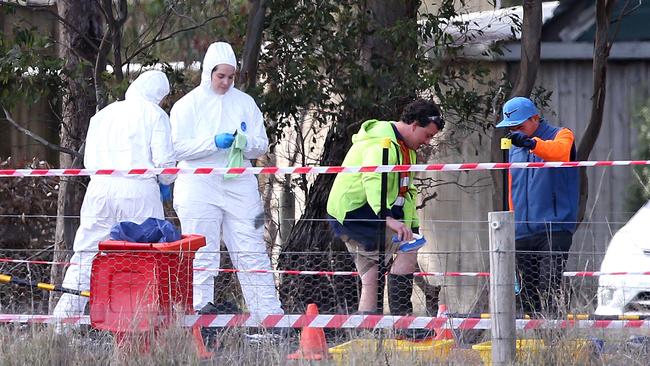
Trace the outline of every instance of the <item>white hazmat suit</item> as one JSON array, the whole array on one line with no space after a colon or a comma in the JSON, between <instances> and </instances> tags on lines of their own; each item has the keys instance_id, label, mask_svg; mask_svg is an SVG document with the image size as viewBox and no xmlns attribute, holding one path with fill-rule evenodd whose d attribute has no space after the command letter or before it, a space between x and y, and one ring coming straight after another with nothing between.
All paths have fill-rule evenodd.
<instances>
[{"instance_id":1,"label":"white hazmat suit","mask_svg":"<svg viewBox=\"0 0 650 366\"><path fill-rule=\"evenodd\" d=\"M214 281L220 262L220 244L222 237L236 269L271 269L270 262L263 240L263 226L255 227L255 218L262 214L263 210L256 177L252 175L243 175L225 180L223 175L179 175L174 188L174 207L180 219L183 234L200 234L206 236L206 246L197 251L194 262L194 289L193 293L194 309L199 310L214 299ZM216 148L215 135L223 133L244 133L247 145L242 149L245 167L251 167L250 159L256 159L267 152L268 142L261 112L250 96L232 86L223 94L216 93L211 85L212 70L218 65L227 64L236 68L235 56L230 44L218 42L210 45L204 57L200 85L178 101L171 110L172 138L179 168L224 167L228 166L230 149ZM283 314L276 292L273 274L246 273L239 271L238 276L248 309L253 314Z\"/></svg>"},{"instance_id":2,"label":"white hazmat suit","mask_svg":"<svg viewBox=\"0 0 650 366\"><path fill-rule=\"evenodd\" d=\"M130 86L125 95L125 100L112 103L91 117L86 140L84 164L87 169L120 169L172 167L176 164L171 140L169 118L166 113L158 104L169 92L169 83L165 74L159 71L147 71L139 76ZM89 290L90 282L91 262L98 248L98 243L109 238L111 227L121 221L141 222L150 217L164 219L164 214L156 175L139 175L131 177L92 176L85 195L80 214L80 224L74 240L74 252L63 282L64 287L85 290ZM63 317L83 314L88 298L64 293L53 311L53 315ZM157 178L164 184L171 184L176 177L172 175L161 175Z\"/></svg>"}]
</instances>

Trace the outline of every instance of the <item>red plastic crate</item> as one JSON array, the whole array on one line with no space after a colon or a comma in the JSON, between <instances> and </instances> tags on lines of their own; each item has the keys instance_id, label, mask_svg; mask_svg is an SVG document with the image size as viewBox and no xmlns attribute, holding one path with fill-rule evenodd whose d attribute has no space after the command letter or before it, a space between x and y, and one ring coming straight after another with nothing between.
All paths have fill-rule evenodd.
<instances>
[{"instance_id":1,"label":"red plastic crate","mask_svg":"<svg viewBox=\"0 0 650 366\"><path fill-rule=\"evenodd\" d=\"M120 241L104 241L99 243L99 251L92 263L91 277L90 318L93 327L114 332L144 332L152 329L171 319L172 314L192 314L192 289L194 252L205 245L205 237L198 235L186 235L179 241L167 243L135 243Z\"/></svg>"}]
</instances>

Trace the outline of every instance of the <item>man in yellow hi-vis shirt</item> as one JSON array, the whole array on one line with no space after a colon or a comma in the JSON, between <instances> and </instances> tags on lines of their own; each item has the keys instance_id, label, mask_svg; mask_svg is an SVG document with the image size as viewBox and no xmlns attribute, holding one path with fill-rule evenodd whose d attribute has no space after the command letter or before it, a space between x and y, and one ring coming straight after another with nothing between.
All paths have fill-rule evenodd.
<instances>
[{"instance_id":1,"label":"man in yellow hi-vis shirt","mask_svg":"<svg viewBox=\"0 0 650 366\"><path fill-rule=\"evenodd\" d=\"M419 230L419 222L416 211L416 199L417 191L414 185L412 172L388 173L386 205L387 211L381 214L381 173L365 173L339 174L336 178L329 196L327 208L333 233L345 242L348 249L355 257L355 263L361 277L362 285L358 311L362 313L373 313L377 311L379 249L378 240L382 217L386 217L386 260L390 260L398 245L391 239L395 236L398 241L410 241ZM369 120L363 123L358 133L352 137L353 144L343 161L342 166L374 166L382 164L382 140L390 139L388 164L408 165L416 163L416 150L429 142L445 125L438 105L430 101L416 100L405 107L399 122L389 121ZM397 253L388 277L389 303L391 314L400 315L412 313L413 307L410 299L413 286L413 276L417 263L417 251Z\"/></svg>"}]
</instances>

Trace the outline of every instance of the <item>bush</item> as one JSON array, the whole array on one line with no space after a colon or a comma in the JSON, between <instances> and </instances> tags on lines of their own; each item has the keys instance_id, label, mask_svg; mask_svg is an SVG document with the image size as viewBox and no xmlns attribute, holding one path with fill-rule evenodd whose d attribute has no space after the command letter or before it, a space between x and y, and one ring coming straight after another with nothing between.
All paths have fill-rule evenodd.
<instances>
[{"instance_id":1,"label":"bush","mask_svg":"<svg viewBox=\"0 0 650 366\"><path fill-rule=\"evenodd\" d=\"M0 247L0 259L52 260L52 248L56 225L58 181L58 177L17 177L15 178L0 178ZM47 313L48 293L43 290L11 284L0 284L0 312L25 313ZM0 261L0 273L22 279L47 283L50 276L50 266L42 264L35 265ZM19 168L37 169L50 169L49 164L34 159L33 163ZM15 168L10 159L0 162L0 169L11 169Z\"/></svg>"},{"instance_id":2,"label":"bush","mask_svg":"<svg viewBox=\"0 0 650 366\"><path fill-rule=\"evenodd\" d=\"M635 212L650 199L650 166L644 165L642 166L633 166L633 182L628 189L628 195L626 201L626 211ZM638 131L637 140L637 147L633 154L633 158L639 160L650 160L650 99L645 104L640 107L635 114L635 123Z\"/></svg>"},{"instance_id":3,"label":"bush","mask_svg":"<svg viewBox=\"0 0 650 366\"><path fill-rule=\"evenodd\" d=\"M4 203L0 207L0 249L41 249L48 243L53 242L56 224L58 181L58 177L17 177L13 178L0 178L0 202ZM50 169L50 164L34 159L31 164L19 168L34 169ZM0 163L0 169L13 169L11 158Z\"/></svg>"}]
</instances>

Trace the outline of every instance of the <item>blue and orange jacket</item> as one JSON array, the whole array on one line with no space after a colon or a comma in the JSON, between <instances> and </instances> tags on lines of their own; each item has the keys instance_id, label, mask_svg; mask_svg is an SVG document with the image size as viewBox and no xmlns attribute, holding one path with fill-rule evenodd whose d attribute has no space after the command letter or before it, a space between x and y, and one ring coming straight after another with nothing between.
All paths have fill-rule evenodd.
<instances>
[{"instance_id":1,"label":"blue and orange jacket","mask_svg":"<svg viewBox=\"0 0 650 366\"><path fill-rule=\"evenodd\" d=\"M546 233L552 231L562 231L575 232L577 216L579 195L579 173L577 168L544 168L540 169L511 169L509 175L510 209L515 211L515 239L522 239L533 235ZM566 128L562 128L549 125L545 120L541 118L539 126L532 137L536 142L535 148L531 150L513 146L510 150L509 156L510 162L527 162L574 161L576 156L573 132Z\"/></svg>"}]
</instances>

